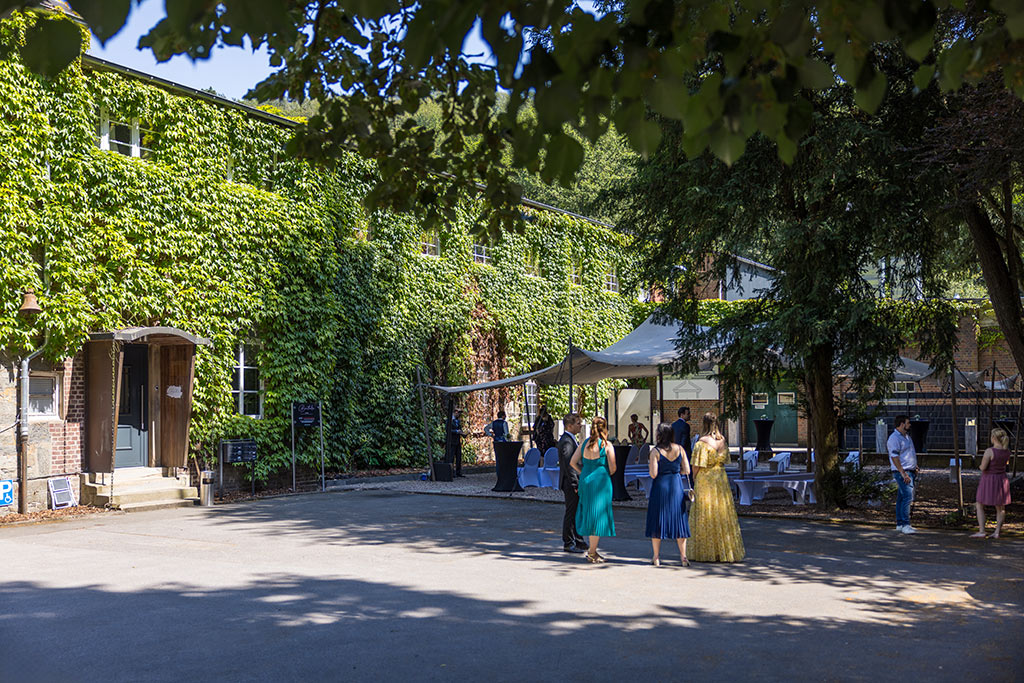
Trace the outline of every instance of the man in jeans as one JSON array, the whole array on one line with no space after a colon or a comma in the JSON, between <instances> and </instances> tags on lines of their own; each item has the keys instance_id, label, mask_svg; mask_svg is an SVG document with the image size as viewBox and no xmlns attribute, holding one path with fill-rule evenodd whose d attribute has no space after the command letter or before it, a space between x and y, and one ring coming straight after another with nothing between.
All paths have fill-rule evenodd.
<instances>
[{"instance_id":1,"label":"man in jeans","mask_svg":"<svg viewBox=\"0 0 1024 683\"><path fill-rule=\"evenodd\" d=\"M887 447L892 475L898 486L896 505L896 530L906 534L917 533L910 523L910 508L913 500L917 474L916 448L908 434L911 420L905 415L898 415L895 419L895 429L887 441Z\"/></svg>"}]
</instances>

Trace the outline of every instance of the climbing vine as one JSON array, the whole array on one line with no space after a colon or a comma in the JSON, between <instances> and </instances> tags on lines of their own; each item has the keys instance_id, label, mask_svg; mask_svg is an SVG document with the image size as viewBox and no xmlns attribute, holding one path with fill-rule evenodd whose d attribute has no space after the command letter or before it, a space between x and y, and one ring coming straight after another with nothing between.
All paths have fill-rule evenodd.
<instances>
[{"instance_id":1,"label":"climbing vine","mask_svg":"<svg viewBox=\"0 0 1024 683\"><path fill-rule=\"evenodd\" d=\"M418 366L431 382L474 382L474 337L491 334L507 355L507 372L518 373L557 361L569 337L579 346L599 349L629 331L643 311L633 291L605 291L610 268L622 282L633 264L627 240L605 227L550 211L526 211L523 234L506 235L494 248L491 265L474 264L470 249L485 205L467 197L455 220L441 229L439 256L421 255L422 229L411 216L366 212L360 204L374 170L354 155L325 170L285 155L289 128L239 110L171 92L124 75L75 64L51 81L29 73L19 61L17 47L35 17L17 14L0 23L0 138L5 150L0 169L0 346L14 354L37 345L46 333L46 355L53 360L76 354L92 332L141 325L170 325L210 338L213 346L198 351L191 436L193 454L212 458L218 438L252 436L260 442L260 477L283 466L290 457L290 402L323 400L330 468L423 463L425 454L415 383ZM253 341L264 389L263 419L240 416L233 411L231 387L236 345ZM144 160L97 148L97 126L102 114L117 122L138 122L152 155ZM31 323L16 316L22 290L37 290L44 313ZM524 266L528 253L537 253L538 276L527 275ZM318 456L311 441L299 455L311 465ZM440 403L430 400L433 423L440 434ZM575 264L583 264L579 285L570 283Z\"/></svg>"}]
</instances>

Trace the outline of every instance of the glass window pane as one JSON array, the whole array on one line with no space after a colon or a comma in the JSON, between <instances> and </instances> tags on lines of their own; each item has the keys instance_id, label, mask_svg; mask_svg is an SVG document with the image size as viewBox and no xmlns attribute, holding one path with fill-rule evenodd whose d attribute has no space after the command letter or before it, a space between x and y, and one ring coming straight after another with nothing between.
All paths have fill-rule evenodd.
<instances>
[{"instance_id":1,"label":"glass window pane","mask_svg":"<svg viewBox=\"0 0 1024 683\"><path fill-rule=\"evenodd\" d=\"M232 410L237 413L239 410L239 391L232 391Z\"/></svg>"},{"instance_id":2,"label":"glass window pane","mask_svg":"<svg viewBox=\"0 0 1024 683\"><path fill-rule=\"evenodd\" d=\"M236 367L232 374L232 390L237 391L241 388L239 384L240 375L238 367Z\"/></svg>"},{"instance_id":3,"label":"glass window pane","mask_svg":"<svg viewBox=\"0 0 1024 683\"><path fill-rule=\"evenodd\" d=\"M259 392L245 392L243 400L244 406L244 414L251 416L260 416L260 407Z\"/></svg>"},{"instance_id":4,"label":"glass window pane","mask_svg":"<svg viewBox=\"0 0 1024 683\"><path fill-rule=\"evenodd\" d=\"M244 369L244 390L248 391L259 390L259 370L255 368L250 368L248 367Z\"/></svg>"}]
</instances>

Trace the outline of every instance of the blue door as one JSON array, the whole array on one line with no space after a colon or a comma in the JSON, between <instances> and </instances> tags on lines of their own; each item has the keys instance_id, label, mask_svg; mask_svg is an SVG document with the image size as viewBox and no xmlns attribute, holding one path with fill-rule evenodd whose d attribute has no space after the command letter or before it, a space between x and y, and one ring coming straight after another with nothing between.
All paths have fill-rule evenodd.
<instances>
[{"instance_id":1,"label":"blue door","mask_svg":"<svg viewBox=\"0 0 1024 683\"><path fill-rule=\"evenodd\" d=\"M124 357L122 370L120 402L118 420L115 468L147 466L148 462L148 445L146 392L148 384L148 347L144 345L128 344L123 347Z\"/></svg>"}]
</instances>

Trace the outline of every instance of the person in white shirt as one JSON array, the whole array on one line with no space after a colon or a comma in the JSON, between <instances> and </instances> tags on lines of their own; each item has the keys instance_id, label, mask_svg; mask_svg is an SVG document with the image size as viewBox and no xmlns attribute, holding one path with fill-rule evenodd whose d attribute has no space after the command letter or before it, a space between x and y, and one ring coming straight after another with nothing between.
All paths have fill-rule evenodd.
<instances>
[{"instance_id":1,"label":"person in white shirt","mask_svg":"<svg viewBox=\"0 0 1024 683\"><path fill-rule=\"evenodd\" d=\"M906 534L917 533L910 523L910 510L913 499L918 471L915 445L909 435L910 419L905 415L898 415L895 419L895 429L887 441L887 450L890 461L890 469L898 487L896 503L896 530Z\"/></svg>"}]
</instances>

